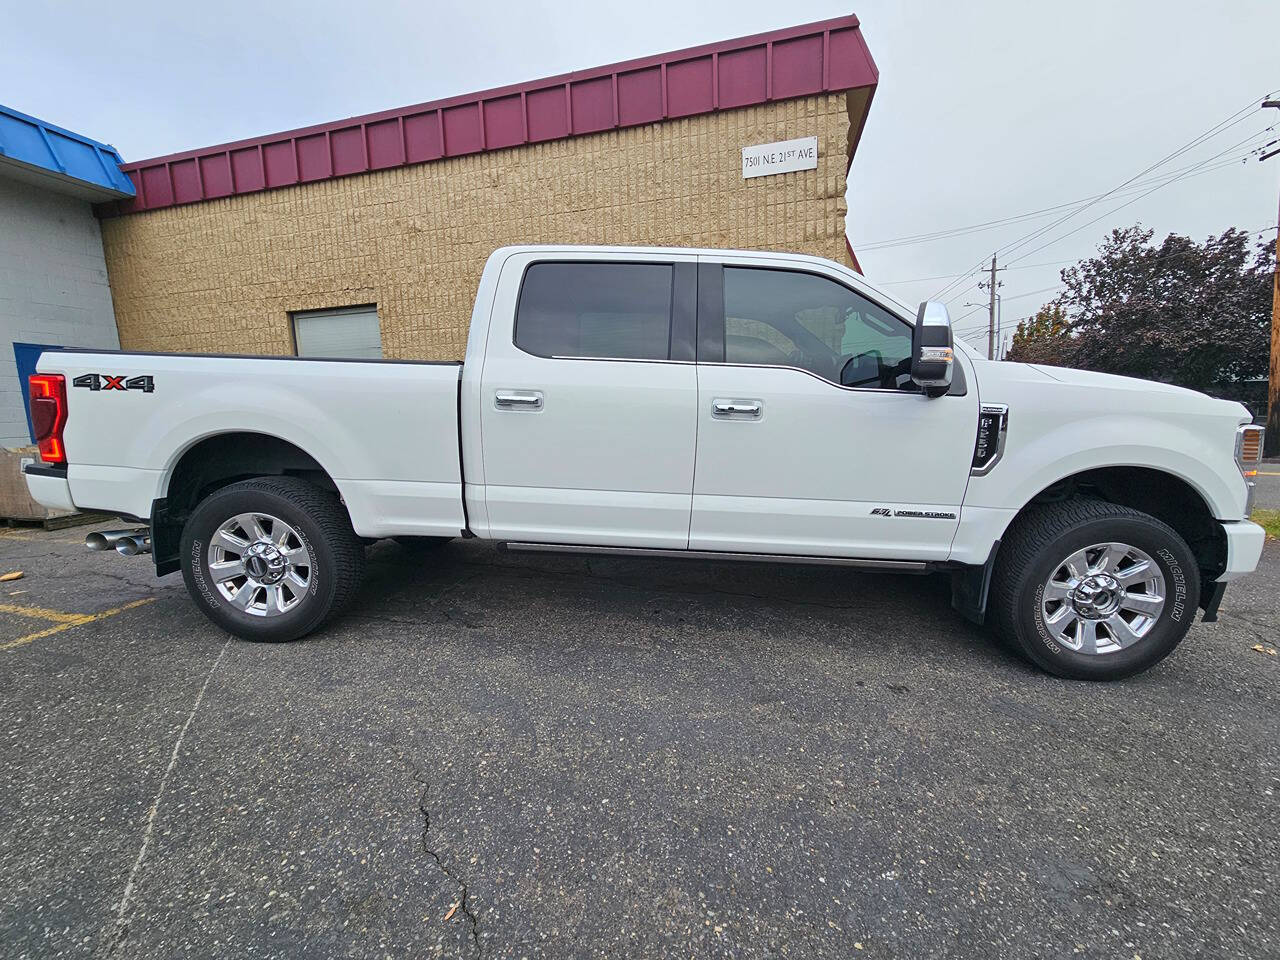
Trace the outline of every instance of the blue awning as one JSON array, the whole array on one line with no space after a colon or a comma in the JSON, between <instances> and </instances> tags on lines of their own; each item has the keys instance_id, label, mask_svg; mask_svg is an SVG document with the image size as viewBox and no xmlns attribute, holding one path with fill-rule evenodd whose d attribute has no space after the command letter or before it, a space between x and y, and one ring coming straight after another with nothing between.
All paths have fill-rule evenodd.
<instances>
[{"instance_id":1,"label":"blue awning","mask_svg":"<svg viewBox=\"0 0 1280 960\"><path fill-rule=\"evenodd\" d=\"M96 201L134 197L135 191L130 180L121 169L122 159L115 148L22 113L0 104L0 178L15 179Z\"/></svg>"}]
</instances>

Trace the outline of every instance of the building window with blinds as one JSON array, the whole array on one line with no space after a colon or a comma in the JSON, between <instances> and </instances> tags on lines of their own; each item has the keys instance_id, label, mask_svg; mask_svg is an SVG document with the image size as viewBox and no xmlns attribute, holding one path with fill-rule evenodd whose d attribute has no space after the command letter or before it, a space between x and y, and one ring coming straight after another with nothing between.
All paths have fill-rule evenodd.
<instances>
[{"instance_id":1,"label":"building window with blinds","mask_svg":"<svg viewBox=\"0 0 1280 960\"><path fill-rule=\"evenodd\" d=\"M376 303L328 310L291 312L291 317L296 355L300 357L358 359L382 359L382 350L379 322Z\"/></svg>"}]
</instances>

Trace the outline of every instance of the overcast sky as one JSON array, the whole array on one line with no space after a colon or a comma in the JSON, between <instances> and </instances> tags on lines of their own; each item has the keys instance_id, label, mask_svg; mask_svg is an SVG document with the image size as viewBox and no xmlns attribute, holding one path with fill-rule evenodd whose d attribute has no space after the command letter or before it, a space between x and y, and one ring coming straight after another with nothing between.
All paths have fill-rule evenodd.
<instances>
[{"instance_id":1,"label":"overcast sky","mask_svg":"<svg viewBox=\"0 0 1280 960\"><path fill-rule=\"evenodd\" d=\"M850 178L848 232L867 275L910 302L931 295L998 249L1070 211L934 241L876 247L876 243L1017 216L1109 191L1266 94L1280 89L1280 2L1265 0L1111 2L902 2L863 0L854 4L881 79ZM212 6L136 0L122 7L92 3L9 4L0 49L0 102L115 145L129 161L846 14L851 7L823 0L648 0L644 3L495 1L452 5L417 2L227 2ZM1245 155L1249 147L1280 136L1280 111L1246 110L1231 127L1141 179L1175 171L1226 152L1194 173L1109 214L1142 192L1127 192L1095 205L1008 255L1012 269L1002 275L1005 329L1050 298L1062 263L1088 255L1111 226L1136 222L1201 238L1232 225L1253 231L1276 224L1280 161L1221 163ZM983 293L961 279L945 293L961 334L980 342L982 314L971 311ZM1036 250L1099 216L1099 222Z\"/></svg>"}]
</instances>

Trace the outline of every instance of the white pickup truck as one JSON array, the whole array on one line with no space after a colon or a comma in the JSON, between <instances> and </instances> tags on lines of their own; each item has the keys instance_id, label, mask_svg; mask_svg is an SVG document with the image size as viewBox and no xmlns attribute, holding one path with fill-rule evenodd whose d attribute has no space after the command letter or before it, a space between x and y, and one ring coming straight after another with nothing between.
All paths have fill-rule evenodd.
<instances>
[{"instance_id":1,"label":"white pickup truck","mask_svg":"<svg viewBox=\"0 0 1280 960\"><path fill-rule=\"evenodd\" d=\"M80 351L45 352L31 381L32 411L43 460L25 469L31 495L45 505L116 513L145 527L90 536L92 546L153 554L158 575L181 570L194 601L216 624L245 639L287 641L316 629L357 592L367 543L381 537L432 545L458 536L498 540L511 550L824 564L897 571L951 571L955 608L975 622L987 618L1027 658L1059 676L1102 679L1131 675L1166 657L1184 636L1200 607L1213 620L1227 582L1256 569L1265 533L1248 519L1262 436L1243 406L1167 385L1079 371L984 360L953 337L945 306L930 301L914 311L836 262L779 253L616 247L529 246L501 248L490 256L478 287L464 364Z\"/></svg>"}]
</instances>

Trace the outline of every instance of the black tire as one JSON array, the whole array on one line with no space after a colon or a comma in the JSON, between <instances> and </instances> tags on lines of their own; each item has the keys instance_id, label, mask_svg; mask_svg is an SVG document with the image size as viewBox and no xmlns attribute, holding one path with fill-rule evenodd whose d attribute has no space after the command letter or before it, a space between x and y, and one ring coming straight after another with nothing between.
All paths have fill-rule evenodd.
<instances>
[{"instance_id":1,"label":"black tire","mask_svg":"<svg viewBox=\"0 0 1280 960\"><path fill-rule=\"evenodd\" d=\"M408 550L422 552L433 551L451 542L455 538L447 537L423 536L396 536L391 538L396 544Z\"/></svg>"},{"instance_id":2,"label":"black tire","mask_svg":"<svg viewBox=\"0 0 1280 960\"><path fill-rule=\"evenodd\" d=\"M1169 526L1148 514L1097 499L1073 498L1061 502L1033 505L1014 523L1001 544L993 573L988 610L992 624L1009 645L1046 671L1070 679L1116 680L1144 671L1170 654L1189 630L1198 607L1201 581L1194 555L1180 535ZM1165 582L1165 603L1154 624L1132 645L1105 653L1083 654L1057 642L1045 624L1042 598L1046 582L1070 554L1107 541L1125 543L1142 551L1155 561Z\"/></svg>"},{"instance_id":3,"label":"black tire","mask_svg":"<svg viewBox=\"0 0 1280 960\"><path fill-rule=\"evenodd\" d=\"M282 642L304 637L337 613L355 596L363 576L366 551L352 528L347 511L335 495L297 478L272 476L247 480L219 489L199 503L184 526L181 543L182 570L187 589L202 612L217 625L244 640L264 642ZM208 543L222 524L238 514L258 512L279 518L296 532L313 557L305 592L299 591L294 607L272 617L256 616L237 608L216 589L208 565Z\"/></svg>"}]
</instances>

